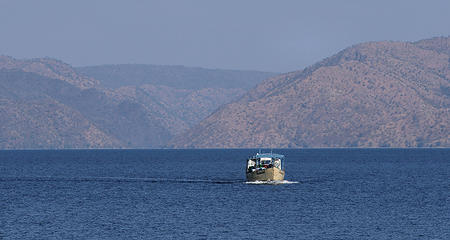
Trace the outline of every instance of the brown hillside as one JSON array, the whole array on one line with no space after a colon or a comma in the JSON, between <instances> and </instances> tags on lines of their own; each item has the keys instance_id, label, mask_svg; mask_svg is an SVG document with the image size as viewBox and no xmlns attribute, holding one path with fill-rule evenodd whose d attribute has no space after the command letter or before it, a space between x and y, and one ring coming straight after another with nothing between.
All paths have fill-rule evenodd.
<instances>
[{"instance_id":1,"label":"brown hillside","mask_svg":"<svg viewBox=\"0 0 450 240\"><path fill-rule=\"evenodd\" d=\"M198 148L285 147L404 147L441 146L450 147L450 53L450 38L442 37L419 41L415 43L395 42L374 42L360 44L346 49L304 70L281 75L270 79L259 85L239 100L227 105L184 134L179 136L172 141L172 146L181 148L192 147Z\"/></svg>"},{"instance_id":2,"label":"brown hillside","mask_svg":"<svg viewBox=\"0 0 450 240\"><path fill-rule=\"evenodd\" d=\"M33 73L29 73L17 70L13 71L8 71L0 70L0 77L0 149L36 149L43 148L47 149L52 148L110 148L120 146L120 142L116 139L101 130L78 111L60 102L50 95L62 89L76 90L76 88L64 82L54 79L50 79Z\"/></svg>"},{"instance_id":3,"label":"brown hillside","mask_svg":"<svg viewBox=\"0 0 450 240\"><path fill-rule=\"evenodd\" d=\"M159 113L150 111L141 104L128 98L119 98L112 92L96 88L85 89L58 79L45 77L34 73L17 70L0 70L0 107L3 113L2 120L4 131L0 131L0 135L3 140L0 148L95 148L146 147L158 147L165 143L170 137L169 131L163 127L156 117ZM100 139L93 137L98 135Z\"/></svg>"}]
</instances>

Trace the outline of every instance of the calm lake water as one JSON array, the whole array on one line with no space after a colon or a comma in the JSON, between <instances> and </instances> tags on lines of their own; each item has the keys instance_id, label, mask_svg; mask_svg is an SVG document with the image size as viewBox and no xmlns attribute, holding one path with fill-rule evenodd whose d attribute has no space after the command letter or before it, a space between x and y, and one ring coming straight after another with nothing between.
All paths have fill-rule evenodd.
<instances>
[{"instance_id":1,"label":"calm lake water","mask_svg":"<svg viewBox=\"0 0 450 240\"><path fill-rule=\"evenodd\" d=\"M245 158L254 154L257 150L124 150L0 151L0 239L276 239L450 239L450 149L309 149L305 150L273 150L286 156L286 178L292 184L270 185L245 184Z\"/></svg>"}]
</instances>

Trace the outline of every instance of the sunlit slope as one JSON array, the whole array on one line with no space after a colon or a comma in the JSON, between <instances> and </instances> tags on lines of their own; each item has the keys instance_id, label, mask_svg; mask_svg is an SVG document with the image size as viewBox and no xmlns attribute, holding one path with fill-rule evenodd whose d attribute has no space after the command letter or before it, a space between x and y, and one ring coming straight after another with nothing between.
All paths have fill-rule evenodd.
<instances>
[{"instance_id":1,"label":"sunlit slope","mask_svg":"<svg viewBox=\"0 0 450 240\"><path fill-rule=\"evenodd\" d=\"M258 147L436 147L440 146L450 147L450 37L439 37L413 43L403 42L372 42L359 44L348 48L306 69L277 76L264 82L246 94L238 101L228 104L185 133L172 140L171 146L181 148L235 148Z\"/></svg>"}]
</instances>

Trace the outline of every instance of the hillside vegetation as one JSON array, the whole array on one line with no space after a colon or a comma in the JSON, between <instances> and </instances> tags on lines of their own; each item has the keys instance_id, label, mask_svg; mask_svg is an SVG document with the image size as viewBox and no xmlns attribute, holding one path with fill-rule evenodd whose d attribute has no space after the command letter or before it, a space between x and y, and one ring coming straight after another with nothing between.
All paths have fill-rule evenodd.
<instances>
[{"instance_id":1,"label":"hillside vegetation","mask_svg":"<svg viewBox=\"0 0 450 240\"><path fill-rule=\"evenodd\" d=\"M171 146L181 148L212 148L307 147L450 147L450 37L439 37L411 43L405 42L372 42L359 44L348 48L303 70L280 75L267 80L246 94L239 100L226 105L193 128L172 140Z\"/></svg>"}]
</instances>

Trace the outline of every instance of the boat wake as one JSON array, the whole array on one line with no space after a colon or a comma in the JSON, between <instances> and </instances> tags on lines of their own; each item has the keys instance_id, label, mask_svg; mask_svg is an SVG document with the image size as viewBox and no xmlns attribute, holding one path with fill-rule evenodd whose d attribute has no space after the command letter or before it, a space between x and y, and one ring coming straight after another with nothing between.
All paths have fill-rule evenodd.
<instances>
[{"instance_id":1,"label":"boat wake","mask_svg":"<svg viewBox=\"0 0 450 240\"><path fill-rule=\"evenodd\" d=\"M37 176L33 177L0 177L0 182L20 181L43 182L138 182L161 183L186 183L191 184L195 183L212 184L236 184L243 183L247 184L264 185L295 184L300 182L294 181L290 181L286 180L280 181L257 181L245 182L240 179L197 179L175 178L174 179L168 178L146 178L124 177L65 177L43 176Z\"/></svg>"},{"instance_id":2,"label":"boat wake","mask_svg":"<svg viewBox=\"0 0 450 240\"><path fill-rule=\"evenodd\" d=\"M195 183L218 184L230 184L241 183L243 180L235 179L197 179L175 178L149 178L127 177L64 177L42 176L37 176L35 177L0 177L0 182L22 181L39 182L138 182L161 183Z\"/></svg>"},{"instance_id":3,"label":"boat wake","mask_svg":"<svg viewBox=\"0 0 450 240\"><path fill-rule=\"evenodd\" d=\"M244 182L247 184L264 185L272 185L289 184L296 184L300 182L296 181L291 181L287 180L284 180L280 181L254 181Z\"/></svg>"}]
</instances>

